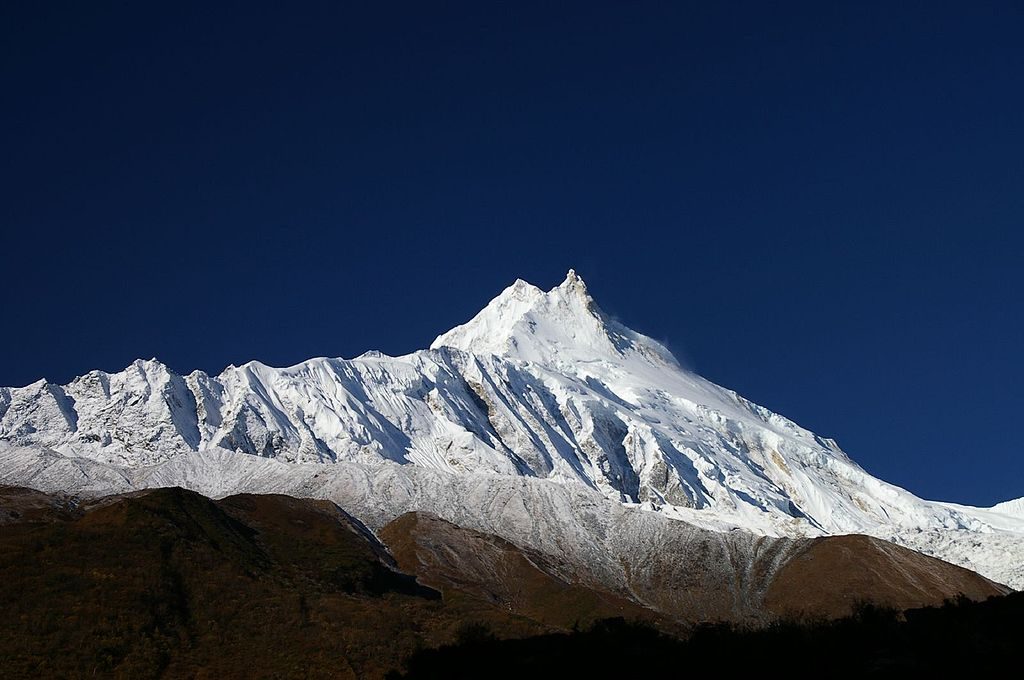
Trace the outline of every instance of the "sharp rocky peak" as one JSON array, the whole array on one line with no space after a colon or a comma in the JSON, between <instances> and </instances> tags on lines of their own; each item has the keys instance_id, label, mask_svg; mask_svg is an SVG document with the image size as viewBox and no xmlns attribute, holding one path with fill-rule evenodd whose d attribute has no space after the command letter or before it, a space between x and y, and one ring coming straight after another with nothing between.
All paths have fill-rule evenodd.
<instances>
[{"instance_id":1,"label":"sharp rocky peak","mask_svg":"<svg viewBox=\"0 0 1024 680\"><path fill-rule=\"evenodd\" d=\"M581 360L614 359L631 349L637 349L648 358L655 356L674 363L667 351L655 342L609 319L592 298L584 281L574 269L570 269L563 282L546 292L519 278L469 321L439 336L431 345L431 349L450 347L474 354L504 356L537 363L567 365Z\"/></svg>"}]
</instances>

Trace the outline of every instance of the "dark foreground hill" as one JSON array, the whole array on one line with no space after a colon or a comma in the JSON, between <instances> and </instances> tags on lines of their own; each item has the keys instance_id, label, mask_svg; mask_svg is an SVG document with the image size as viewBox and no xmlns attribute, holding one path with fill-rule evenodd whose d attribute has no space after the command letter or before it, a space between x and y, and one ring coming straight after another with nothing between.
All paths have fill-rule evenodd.
<instances>
[{"instance_id":1,"label":"dark foreground hill","mask_svg":"<svg viewBox=\"0 0 1024 680\"><path fill-rule=\"evenodd\" d=\"M781 622L760 630L742 630L726 624L700 627L685 640L664 636L651 628L617 619L600 622L588 630L501 641L484 628L453 646L419 652L408 662L406 673L394 677L422 679L616 677L779 677L791 678L852 677L996 677L1020 665L1020 642L1024 633L1024 592L977 602L960 599L939 607L900 611L864 605L852 616L828 621Z\"/></svg>"},{"instance_id":2,"label":"dark foreground hill","mask_svg":"<svg viewBox=\"0 0 1024 680\"><path fill-rule=\"evenodd\" d=\"M137 677L238 676L247 671L266 677L281 675L354 676L386 670L389 661L413 650L415 626L429 620L444 628L438 593L387 567L385 551L353 520L328 503L271 496L239 496L217 502L181 489L165 489L127 497L105 499L97 505L71 512L62 503L48 509L39 497L20 493L27 521L6 524L0 534L0 647L5 677ZM6 514L21 513L8 497Z\"/></svg>"},{"instance_id":3,"label":"dark foreground hill","mask_svg":"<svg viewBox=\"0 0 1024 680\"><path fill-rule=\"evenodd\" d=\"M480 677L482 659L491 657L502 664L485 668L488 675L524 666L536 673L581 655L605 670L648 657L653 668L680 654L726 653L729 644L767 654L771 646L805 642L840 651L848 630L847 623L823 624L811 629L776 627L760 634L739 634L725 628L703 631L685 647L677 647L699 622L675 605L685 584L669 564L650 563L643 592L617 591L575 578L572 569L555 557L524 550L504 540L415 512L398 518L375 535L331 502L270 495L237 495L217 501L174 487L86 501L11 487L0 489L0 653L3 677L376 677L405 668L435 677L445 665L467 677ZM804 541L774 573L763 594L764 621L780 614L825 620L848 612L852 603L869 602L900 609L959 595L979 600L1006 591L973 573L864 536ZM659 600L656 580L673 595ZM433 655L424 650L448 647ZM607 624L609 618L631 623Z\"/></svg>"},{"instance_id":4,"label":"dark foreground hill","mask_svg":"<svg viewBox=\"0 0 1024 680\"><path fill-rule=\"evenodd\" d=\"M82 503L23 489L0 489L0 651L4 677L376 677L399 666L414 650L454 642L466 630L479 625L509 638L567 629L576 620L592 621L615 615L659 617L634 604L538 573L541 591L571 590L582 600L574 609L550 614L539 596L524 616L468 585L447 587L444 595L399 571L387 549L362 524L329 502L270 495L239 495L216 501L182 489L160 489ZM402 542L399 528L388 534Z\"/></svg>"}]
</instances>

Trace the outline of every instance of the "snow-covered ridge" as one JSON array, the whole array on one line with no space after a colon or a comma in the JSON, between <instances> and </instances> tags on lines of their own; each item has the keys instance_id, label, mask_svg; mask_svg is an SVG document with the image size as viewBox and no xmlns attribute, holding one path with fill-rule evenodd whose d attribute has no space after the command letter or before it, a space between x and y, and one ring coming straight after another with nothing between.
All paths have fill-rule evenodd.
<instances>
[{"instance_id":1,"label":"snow-covered ridge","mask_svg":"<svg viewBox=\"0 0 1024 680\"><path fill-rule=\"evenodd\" d=\"M997 513L1012 516L1024 518L1024 498L1018 498L1018 499L1007 501L993 506L990 510Z\"/></svg>"},{"instance_id":2,"label":"snow-covered ridge","mask_svg":"<svg viewBox=\"0 0 1024 680\"><path fill-rule=\"evenodd\" d=\"M715 529L738 527L769 535L868 533L905 542L932 535L1024 534L1024 519L1018 507L984 510L925 501L867 474L830 441L681 368L664 346L608 318L591 297L583 280L571 270L563 283L547 292L518 280L468 322L436 338L430 349L395 358L372 352L352 360L317 358L283 369L252 362L211 377L200 370L181 377L156 360L137 361L119 373L91 372L63 386L40 381L22 388L0 388L0 442L50 449L66 456L128 469L162 464L184 454L222 450L294 463L328 464L343 461L373 466L385 460L443 472L535 477L598 491L607 498ZM1024 550L1013 558L1024 563Z\"/></svg>"}]
</instances>

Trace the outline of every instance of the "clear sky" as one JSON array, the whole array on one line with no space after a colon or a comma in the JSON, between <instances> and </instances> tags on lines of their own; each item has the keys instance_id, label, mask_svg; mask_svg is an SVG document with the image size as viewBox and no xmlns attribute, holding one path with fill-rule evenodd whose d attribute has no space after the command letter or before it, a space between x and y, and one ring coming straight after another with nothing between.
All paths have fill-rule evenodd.
<instances>
[{"instance_id":1,"label":"clear sky","mask_svg":"<svg viewBox=\"0 0 1024 680\"><path fill-rule=\"evenodd\" d=\"M1019 2L392 3L111 3L4 3L0 13L0 274L2 278L0 385L22 385L44 377L61 382L94 368L117 371L135 358L155 356L179 371L220 369L254 359L281 366L319 355L351 357L373 347L394 355L426 347L437 334L467 319L517 276L549 288L575 266L601 305L629 325L665 342L694 370L838 442L869 471L926 497L985 504L1024 494L1024 446L1021 441L1024 327L1024 10Z\"/></svg>"}]
</instances>

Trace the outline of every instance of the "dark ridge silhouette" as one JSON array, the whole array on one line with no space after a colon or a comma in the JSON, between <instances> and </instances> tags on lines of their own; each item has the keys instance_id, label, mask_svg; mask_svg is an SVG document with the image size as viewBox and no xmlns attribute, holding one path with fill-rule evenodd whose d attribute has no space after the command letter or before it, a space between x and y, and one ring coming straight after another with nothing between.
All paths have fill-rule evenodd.
<instances>
[{"instance_id":1,"label":"dark ridge silhouette","mask_svg":"<svg viewBox=\"0 0 1024 680\"><path fill-rule=\"evenodd\" d=\"M403 673L392 673L391 679L415 679L591 677L916 677L991 677L1019 664L1019 647L1024 628L1024 592L981 601L951 600L940 607L899 611L866 604L859 607L854 615L842 619L777 623L761 630L746 630L726 624L699 627L686 641L669 637L647 626L618 619L605 620L584 631L537 636L518 640L501 640L486 629L474 628L463 632L455 645L415 653Z\"/></svg>"}]
</instances>

